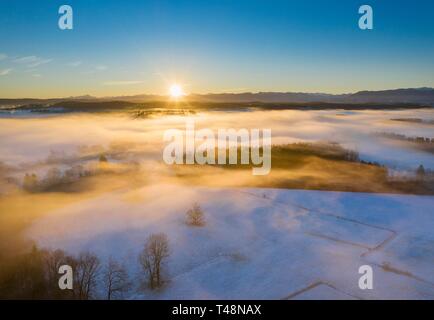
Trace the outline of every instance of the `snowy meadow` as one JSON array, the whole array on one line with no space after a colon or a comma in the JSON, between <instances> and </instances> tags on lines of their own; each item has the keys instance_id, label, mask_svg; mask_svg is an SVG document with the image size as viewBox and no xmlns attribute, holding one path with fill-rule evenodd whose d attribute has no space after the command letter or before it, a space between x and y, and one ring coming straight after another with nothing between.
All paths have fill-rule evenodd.
<instances>
[{"instance_id":1,"label":"snowy meadow","mask_svg":"<svg viewBox=\"0 0 434 320\"><path fill-rule=\"evenodd\" d=\"M85 298L105 299L107 295L106 280L111 266L121 274L125 285L111 298L146 299L401 299L434 299L434 236L434 199L430 177L434 168L433 151L410 139L434 139L433 122L418 122L410 119L434 119L433 109L414 110L376 110L348 111L340 110L220 112L199 112L187 115L152 115L137 119L126 113L62 113L46 116L2 114L0 118L0 258L4 263L0 275L6 279L16 255L34 250L33 254L56 261L73 257L78 265L88 266L92 259L97 271ZM198 128L217 130L221 128L272 128L272 144L280 148L271 165L271 174L266 177L253 177L250 170L220 166L170 166L163 162L164 132L170 128L184 130L187 119L193 120ZM146 244L152 235L164 235L165 249L161 266L161 284L151 288L146 273ZM374 290L361 290L358 285L360 265L371 265L374 273ZM345 150L349 150L358 157L347 159Z\"/></svg>"}]
</instances>

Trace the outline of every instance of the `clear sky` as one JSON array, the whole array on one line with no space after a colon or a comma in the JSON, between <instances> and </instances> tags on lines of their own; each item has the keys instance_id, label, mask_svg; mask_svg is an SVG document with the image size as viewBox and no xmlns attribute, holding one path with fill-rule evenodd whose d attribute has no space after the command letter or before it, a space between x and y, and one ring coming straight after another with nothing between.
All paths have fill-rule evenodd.
<instances>
[{"instance_id":1,"label":"clear sky","mask_svg":"<svg viewBox=\"0 0 434 320\"><path fill-rule=\"evenodd\" d=\"M430 0L292 0L281 1L275 0L160 0L156 1L136 0L117 1L111 0L0 0L0 97L58 97L88 94L99 96L142 94L165 94L170 83L177 82L183 85L185 93L264 91L293 91L338 93L406 87L434 86L434 1ZM70 4L74 11L74 30L61 31L58 27L58 8L63 4ZM358 26L358 7L363 4L370 4L374 11L374 30L360 30Z\"/></svg>"}]
</instances>

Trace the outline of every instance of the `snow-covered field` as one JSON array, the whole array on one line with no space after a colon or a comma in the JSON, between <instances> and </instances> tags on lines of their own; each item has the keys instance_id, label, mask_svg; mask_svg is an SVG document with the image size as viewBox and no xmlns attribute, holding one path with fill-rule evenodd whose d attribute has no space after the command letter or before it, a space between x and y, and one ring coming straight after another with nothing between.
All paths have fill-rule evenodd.
<instances>
[{"instance_id":1,"label":"snow-covered field","mask_svg":"<svg viewBox=\"0 0 434 320\"><path fill-rule=\"evenodd\" d=\"M51 213L33 223L25 234L43 247L63 249L74 254L88 249L104 260L112 256L124 262L133 279L139 271L137 257L146 238L152 233L165 232L169 238L171 254L166 267L171 281L164 289L157 292L131 292L128 298L139 299L387 299L434 299L434 197L265 189L216 189L154 184L137 190L120 190L89 200L82 201ZM206 225L200 229L185 224L185 212L197 201L205 211ZM358 286L359 276L358 270L361 265L370 265L374 272L374 290L361 290Z\"/></svg>"},{"instance_id":2,"label":"snow-covered field","mask_svg":"<svg viewBox=\"0 0 434 320\"><path fill-rule=\"evenodd\" d=\"M120 145L123 161L142 164L142 170L135 173L144 179L133 186L134 178L124 176L116 178L121 185L109 191L99 187L112 181L102 177L94 187L99 193L96 197L79 188L74 201L61 208L45 212L28 227L25 234L44 248L63 249L72 254L90 250L105 261L111 256L124 262L132 278L137 280L139 271L138 256L149 234L164 232L169 237L171 253L167 266L170 281L164 290L139 292L132 289L127 298L140 299L312 299L378 299L391 298L434 299L434 197L262 189L212 189L173 184L159 164L162 156L164 130L175 128L184 129L186 118L194 120L197 128L272 128L273 144L297 142L334 141L359 152L362 159L377 161L395 169L397 173L414 170L422 163L426 169L434 169L434 157L429 153L415 149L408 145L378 138L375 132L388 132L412 137L419 136L434 138L434 127L430 125L391 120L397 118L418 118L431 121L434 117L433 109L420 110L358 111L329 110L325 111L258 111L241 113L205 112L186 117L167 116L135 120L128 114L74 114L45 117L12 117L0 119L0 162L11 167L5 171L19 181L28 172L37 174L41 179L52 166L85 164L77 151L82 147L110 148L110 144ZM185 224L185 213L197 201L205 211L206 225L200 229ZM361 290L358 286L360 265L371 265L374 271L374 290ZM47 194L40 206L48 206L57 195ZM49 161L52 154L65 154L57 161Z\"/></svg>"}]
</instances>

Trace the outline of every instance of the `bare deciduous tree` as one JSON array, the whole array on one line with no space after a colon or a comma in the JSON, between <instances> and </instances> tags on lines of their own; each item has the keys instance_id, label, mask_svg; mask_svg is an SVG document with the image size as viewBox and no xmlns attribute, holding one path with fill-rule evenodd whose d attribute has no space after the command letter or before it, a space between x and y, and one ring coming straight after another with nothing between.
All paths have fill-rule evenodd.
<instances>
[{"instance_id":1,"label":"bare deciduous tree","mask_svg":"<svg viewBox=\"0 0 434 320\"><path fill-rule=\"evenodd\" d=\"M60 290L58 283L59 275L59 270L60 266L65 265L75 265L73 257L67 256L65 252L61 250L56 250L54 251L48 251L45 260L46 276L48 283L48 294L50 298L72 298L73 292L66 290Z\"/></svg>"},{"instance_id":2,"label":"bare deciduous tree","mask_svg":"<svg viewBox=\"0 0 434 320\"><path fill-rule=\"evenodd\" d=\"M169 255L169 243L166 235L162 233L149 236L139 257L139 261L141 265L143 270L148 278L148 284L151 289L159 288L163 284L162 273L162 268L165 260Z\"/></svg>"},{"instance_id":3,"label":"bare deciduous tree","mask_svg":"<svg viewBox=\"0 0 434 320\"><path fill-rule=\"evenodd\" d=\"M205 222L204 213L199 204L195 203L192 208L188 210L186 214L187 218L187 223L188 225L200 227L205 225Z\"/></svg>"},{"instance_id":4,"label":"bare deciduous tree","mask_svg":"<svg viewBox=\"0 0 434 320\"><path fill-rule=\"evenodd\" d=\"M84 300L90 299L94 297L97 283L98 276L100 269L100 262L97 256L91 253L81 253L78 258L78 262L76 267L74 270L74 291L76 291L76 298Z\"/></svg>"},{"instance_id":5,"label":"bare deciduous tree","mask_svg":"<svg viewBox=\"0 0 434 320\"><path fill-rule=\"evenodd\" d=\"M62 264L66 264L66 255L64 251L60 250L56 250L54 251L48 252L45 262L47 270L47 277L49 281L57 284L58 272L59 268Z\"/></svg>"},{"instance_id":6,"label":"bare deciduous tree","mask_svg":"<svg viewBox=\"0 0 434 320\"><path fill-rule=\"evenodd\" d=\"M111 257L110 257L107 263L104 274L104 283L106 291L106 296L107 300L122 298L123 294L128 291L131 285L126 269L124 267Z\"/></svg>"}]
</instances>

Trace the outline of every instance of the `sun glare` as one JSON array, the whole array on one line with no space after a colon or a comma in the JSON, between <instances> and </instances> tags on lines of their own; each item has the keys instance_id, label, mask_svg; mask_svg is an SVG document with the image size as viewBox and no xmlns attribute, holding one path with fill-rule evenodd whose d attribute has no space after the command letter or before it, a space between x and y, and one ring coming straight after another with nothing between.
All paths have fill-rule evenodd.
<instances>
[{"instance_id":1,"label":"sun glare","mask_svg":"<svg viewBox=\"0 0 434 320\"><path fill-rule=\"evenodd\" d=\"M170 96L173 98L179 98L183 96L184 94L183 90L181 86L177 84L172 84L169 89Z\"/></svg>"}]
</instances>

